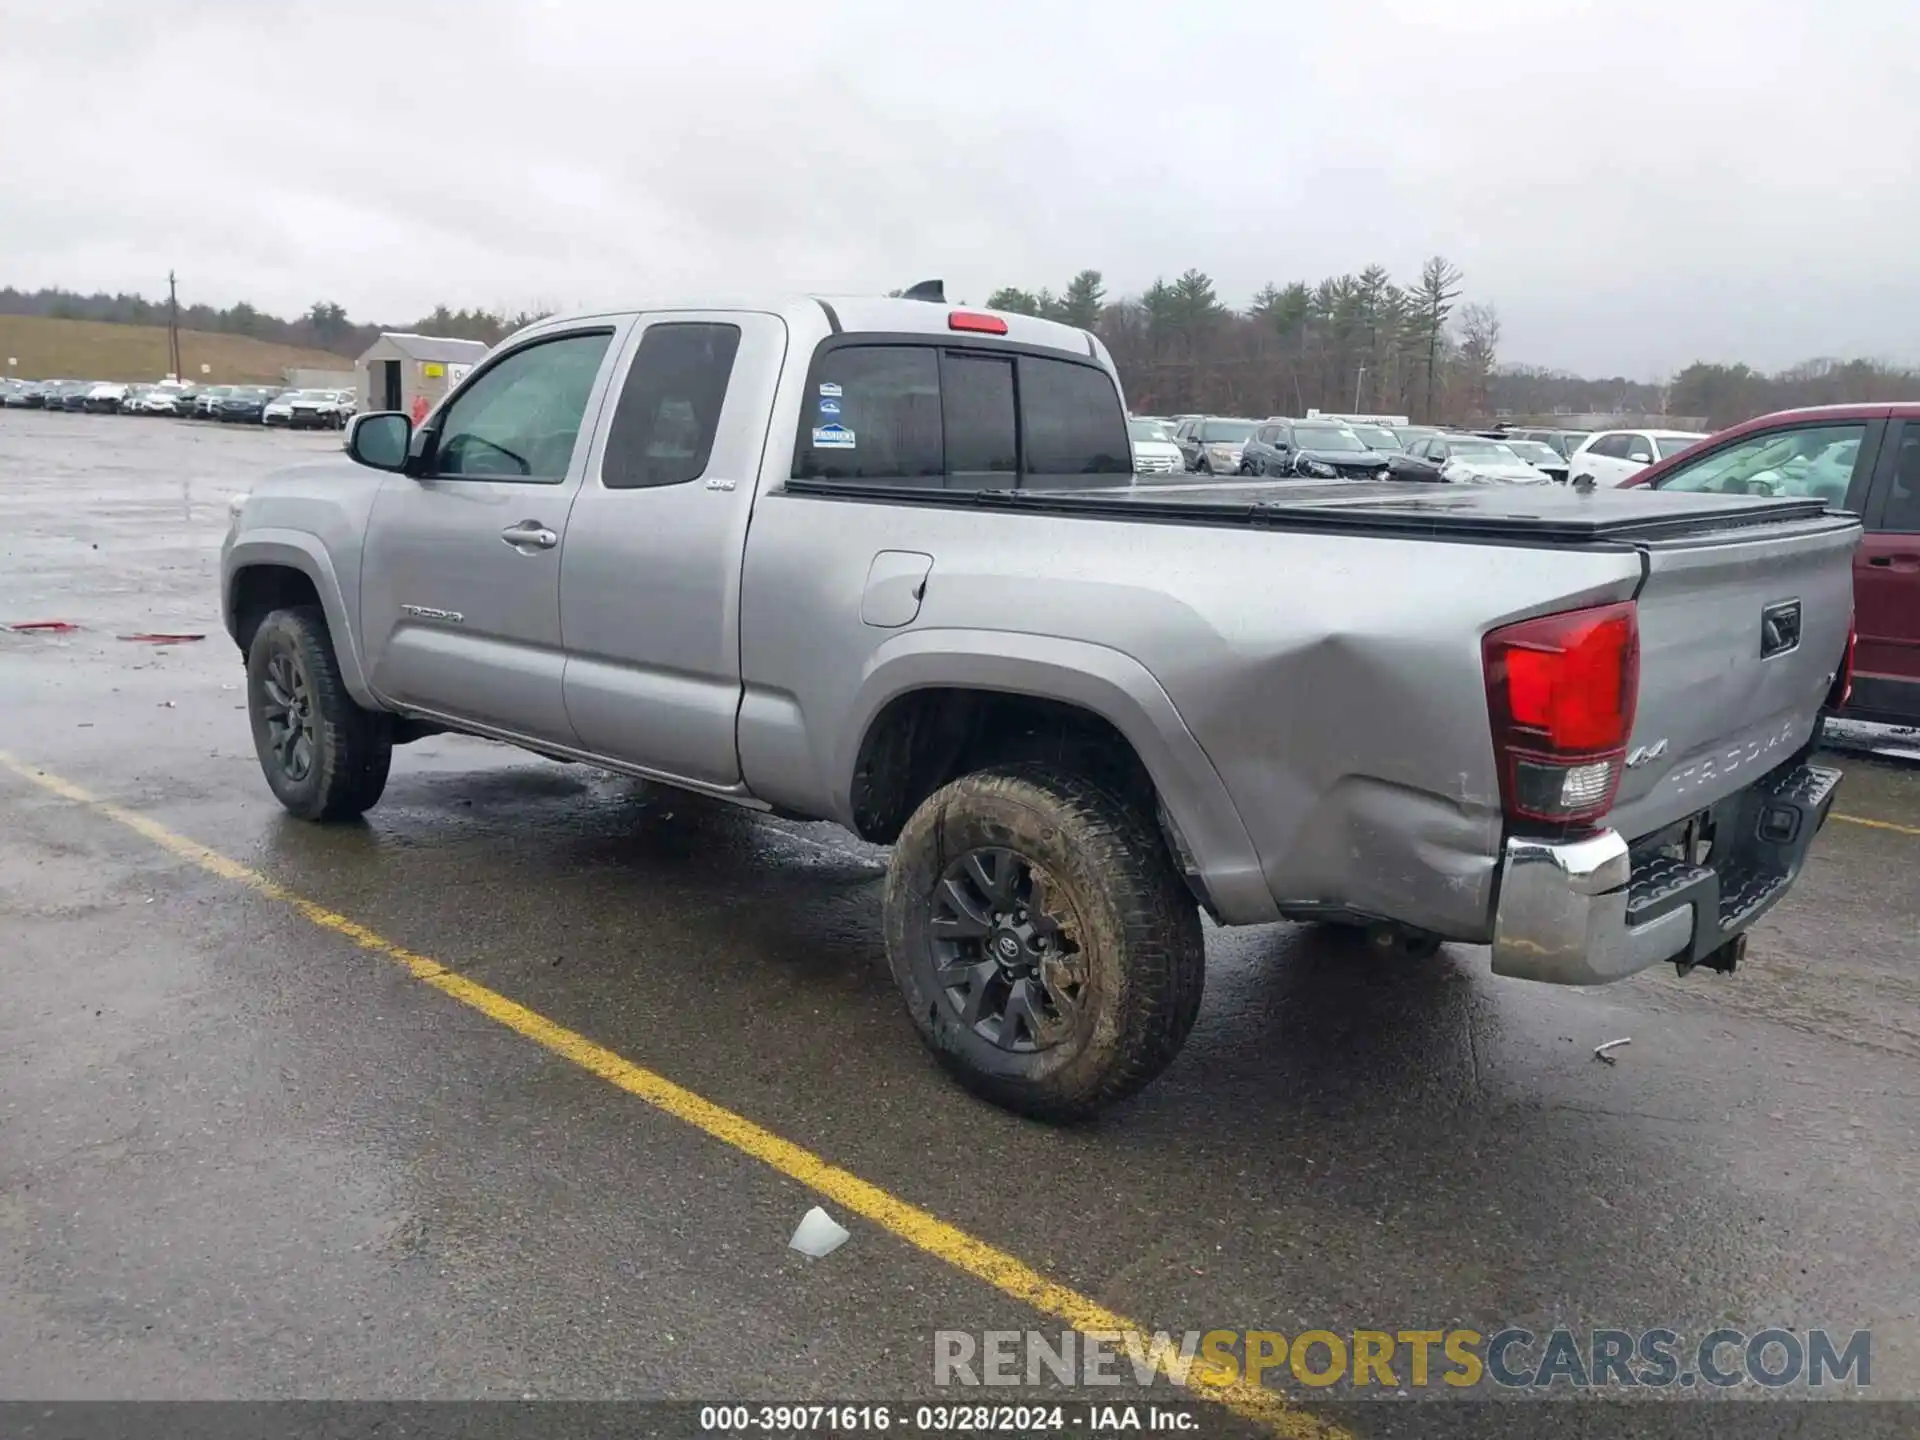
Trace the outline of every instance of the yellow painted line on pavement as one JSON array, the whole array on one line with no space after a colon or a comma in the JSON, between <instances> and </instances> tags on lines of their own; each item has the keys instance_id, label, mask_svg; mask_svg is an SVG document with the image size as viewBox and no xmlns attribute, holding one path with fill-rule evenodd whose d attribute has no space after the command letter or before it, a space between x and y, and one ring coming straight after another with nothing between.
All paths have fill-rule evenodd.
<instances>
[{"instance_id":1,"label":"yellow painted line on pavement","mask_svg":"<svg viewBox=\"0 0 1920 1440\"><path fill-rule=\"evenodd\" d=\"M1836 812L1831 814L1830 818L1852 824L1911 836L1920 837L1920 827Z\"/></svg>"},{"instance_id":2,"label":"yellow painted line on pavement","mask_svg":"<svg viewBox=\"0 0 1920 1440\"><path fill-rule=\"evenodd\" d=\"M792 1142L419 953L397 945L347 917L299 895L256 870L0 750L0 765L32 784L116 822L198 868L291 908L306 920L400 965L414 978L665 1113L756 1160L886 1230L912 1246L1085 1334L1151 1334L1137 1322L1039 1273L1024 1262ZM1184 1388L1199 1398L1215 1402L1289 1440L1350 1440L1349 1432L1312 1417L1261 1385L1209 1377L1198 1364L1187 1372Z\"/></svg>"}]
</instances>

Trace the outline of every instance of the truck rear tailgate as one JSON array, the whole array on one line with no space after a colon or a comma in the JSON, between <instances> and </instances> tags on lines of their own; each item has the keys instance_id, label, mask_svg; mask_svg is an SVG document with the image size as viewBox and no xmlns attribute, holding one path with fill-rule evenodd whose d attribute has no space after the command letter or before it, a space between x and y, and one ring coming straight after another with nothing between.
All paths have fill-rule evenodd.
<instances>
[{"instance_id":1,"label":"truck rear tailgate","mask_svg":"<svg viewBox=\"0 0 1920 1440\"><path fill-rule=\"evenodd\" d=\"M1646 572L1637 603L1641 653L1638 701L1626 766L1610 823L1629 839L1646 835L1752 783L1805 745L1841 663L1853 610L1851 556L1861 532L1852 516L1818 515L1711 533L1639 541Z\"/></svg>"}]
</instances>

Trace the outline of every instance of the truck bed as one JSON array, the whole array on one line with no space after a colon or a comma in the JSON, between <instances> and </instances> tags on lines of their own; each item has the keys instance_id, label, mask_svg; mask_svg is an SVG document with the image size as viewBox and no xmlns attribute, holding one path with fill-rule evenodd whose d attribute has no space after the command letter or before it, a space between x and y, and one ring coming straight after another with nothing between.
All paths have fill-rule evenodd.
<instances>
[{"instance_id":1,"label":"truck bed","mask_svg":"<svg viewBox=\"0 0 1920 1440\"><path fill-rule=\"evenodd\" d=\"M1269 526L1288 529L1562 545L1683 539L1737 528L1819 517L1827 507L1819 498L1733 496L1610 489L1581 492L1562 486L1456 486L1409 482L1332 482L1323 484L1283 481L1141 483L1130 487L950 490L794 479L785 488L795 494L839 495L868 500L891 498L912 504L991 508L1197 524Z\"/></svg>"}]
</instances>

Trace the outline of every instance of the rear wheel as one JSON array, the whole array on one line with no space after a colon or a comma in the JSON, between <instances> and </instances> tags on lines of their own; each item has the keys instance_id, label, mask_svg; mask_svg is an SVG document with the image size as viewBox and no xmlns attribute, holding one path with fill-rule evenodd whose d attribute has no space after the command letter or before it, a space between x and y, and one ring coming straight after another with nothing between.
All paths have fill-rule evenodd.
<instances>
[{"instance_id":1,"label":"rear wheel","mask_svg":"<svg viewBox=\"0 0 1920 1440\"><path fill-rule=\"evenodd\" d=\"M1204 950L1196 905L1175 871L1157 828L1139 805L1081 775L1041 764L1013 764L976 772L941 788L914 813L895 844L886 887L885 922L890 964L914 1025L939 1062L971 1091L1016 1112L1051 1121L1080 1120L1144 1087L1168 1065L1182 1046L1198 1012L1204 977Z\"/></svg>"},{"instance_id":2,"label":"rear wheel","mask_svg":"<svg viewBox=\"0 0 1920 1440\"><path fill-rule=\"evenodd\" d=\"M270 612L255 633L247 659L248 705L258 760L270 787L288 812L307 820L327 821L356 817L377 803L389 775L392 745L390 717L357 706L344 687L323 612L318 607L306 606Z\"/></svg>"}]
</instances>

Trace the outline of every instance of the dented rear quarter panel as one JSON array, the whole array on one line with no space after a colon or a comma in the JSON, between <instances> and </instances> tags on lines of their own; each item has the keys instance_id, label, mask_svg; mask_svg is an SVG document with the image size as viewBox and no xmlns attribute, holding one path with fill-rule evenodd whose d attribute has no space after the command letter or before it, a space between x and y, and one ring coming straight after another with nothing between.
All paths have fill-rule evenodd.
<instances>
[{"instance_id":1,"label":"dented rear quarter panel","mask_svg":"<svg viewBox=\"0 0 1920 1440\"><path fill-rule=\"evenodd\" d=\"M1271 920L1282 909L1338 906L1386 915L1461 939L1487 939L1502 823L1479 648L1485 629L1534 614L1630 597L1641 576L1639 554L1625 546L1575 550L1032 514L1016 515L772 492L757 503L743 584L741 759L750 786L773 801L846 820L854 754L866 726L890 696L924 684L965 683L1072 700L1048 679L1104 668L1112 678L1085 700L1135 741L1228 922ZM935 555L919 617L903 632L862 624L858 604L867 556L891 548ZM940 681L941 635L967 636L965 677ZM1155 716L1155 689L1171 704L1171 716Z\"/></svg>"}]
</instances>

